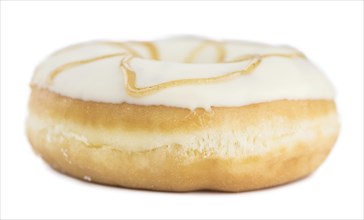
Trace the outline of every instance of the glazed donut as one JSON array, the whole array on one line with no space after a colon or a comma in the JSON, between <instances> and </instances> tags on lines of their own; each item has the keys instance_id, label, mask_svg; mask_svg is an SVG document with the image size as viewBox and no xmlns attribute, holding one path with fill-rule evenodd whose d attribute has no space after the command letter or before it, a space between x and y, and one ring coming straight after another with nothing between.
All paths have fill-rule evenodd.
<instances>
[{"instance_id":1,"label":"glazed donut","mask_svg":"<svg viewBox=\"0 0 364 220\"><path fill-rule=\"evenodd\" d=\"M29 113L26 124L28 138L34 150L53 168L71 176L87 181L124 187L166 191L192 191L196 190L243 191L265 188L290 182L306 176L315 170L325 159L336 141L339 131L339 123L334 100L335 92L331 83L300 51L287 46L276 46L240 41L215 41L191 37L178 37L150 42L122 42L100 41L77 44L61 50L51 55L37 67L31 82L31 94L29 104Z\"/></svg>"}]
</instances>

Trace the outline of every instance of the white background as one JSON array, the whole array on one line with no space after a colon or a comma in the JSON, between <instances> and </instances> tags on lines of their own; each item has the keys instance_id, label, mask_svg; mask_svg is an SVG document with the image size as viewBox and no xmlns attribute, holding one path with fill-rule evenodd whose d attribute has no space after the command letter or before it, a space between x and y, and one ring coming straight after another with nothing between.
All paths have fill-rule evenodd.
<instances>
[{"instance_id":1,"label":"white background","mask_svg":"<svg viewBox=\"0 0 364 220\"><path fill-rule=\"evenodd\" d=\"M319 218L342 219L363 218L363 2L285 2L100 2L1 2L1 217L6 219L15 218L90 218L189 218L299 218ZM99 39L124 40L151 40L179 34L189 34L221 39L238 39L258 41L276 44L288 44L297 47L325 71L336 87L338 109L341 115L342 127L339 139L332 153L319 170L309 177L301 181L275 188L253 192L232 194L203 192L185 193L164 193L117 188L85 183L62 175L52 170L33 153L25 137L24 126L27 110L27 101L30 91L28 84L35 66L47 55L55 50L76 42Z\"/></svg>"}]
</instances>

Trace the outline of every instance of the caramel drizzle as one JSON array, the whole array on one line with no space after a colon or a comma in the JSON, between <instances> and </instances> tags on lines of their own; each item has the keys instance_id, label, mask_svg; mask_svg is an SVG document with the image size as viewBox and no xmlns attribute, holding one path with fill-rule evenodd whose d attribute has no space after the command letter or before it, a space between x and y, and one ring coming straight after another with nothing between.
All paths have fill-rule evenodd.
<instances>
[{"instance_id":1,"label":"caramel drizzle","mask_svg":"<svg viewBox=\"0 0 364 220\"><path fill-rule=\"evenodd\" d=\"M149 51L150 57L151 59L158 60L160 59L159 54L159 53L156 46L153 43L149 42L133 42L143 46Z\"/></svg>"},{"instance_id":2,"label":"caramel drizzle","mask_svg":"<svg viewBox=\"0 0 364 220\"><path fill-rule=\"evenodd\" d=\"M121 42L107 41L100 41L96 43L103 44L118 47L123 49L127 51L128 52L108 54L88 59L72 62L63 65L58 67L50 73L50 74L47 79L47 84L51 84L56 76L57 76L62 72L75 67L89 63L94 62L105 59L112 58L117 56L121 56L125 55L130 54L137 57L142 57L140 53L139 53L127 44ZM153 43L149 42L132 42L138 44L145 47L149 52L151 59L159 59L159 54L157 49ZM65 51L67 49L74 49L82 46L80 45L75 45L65 49L61 51Z\"/></svg>"},{"instance_id":3,"label":"caramel drizzle","mask_svg":"<svg viewBox=\"0 0 364 220\"><path fill-rule=\"evenodd\" d=\"M115 53L113 54L109 54L92 58L78 61L67 63L58 67L49 74L47 81L48 84L51 84L56 76L58 76L60 73L65 71L79 66L82 65L94 62L101 60L115 57L120 56L124 56L129 54L125 53Z\"/></svg>"},{"instance_id":4,"label":"caramel drizzle","mask_svg":"<svg viewBox=\"0 0 364 220\"><path fill-rule=\"evenodd\" d=\"M306 59L306 56L302 53L283 54L276 53L272 53L268 54L256 55L256 56L260 57L261 60L265 58L274 57L292 58L299 58ZM235 58L230 61L225 61L228 63L239 62L244 61L250 59L251 56L254 56L252 55L246 55L239 57Z\"/></svg>"},{"instance_id":5,"label":"caramel drizzle","mask_svg":"<svg viewBox=\"0 0 364 220\"><path fill-rule=\"evenodd\" d=\"M225 61L225 50L221 43L210 41L206 41L195 48L187 58L185 62L192 62L199 53L202 50L208 46L214 46L219 53L218 60L220 62L228 63L250 61L248 65L244 69L231 72L218 76L214 77L183 79L169 81L158 84L145 87L137 87L136 83L137 79L135 71L131 68L130 63L131 60L136 57L141 57L140 54L126 44L119 42L102 42L104 43L123 48L128 52L110 54L73 62L65 64L55 69L49 74L47 82L50 84L53 82L54 78L64 71L74 68L78 66L98 61L115 57L122 56L120 67L124 75L125 85L125 89L130 96L139 97L152 94L164 89L185 85L208 84L230 79L243 75L249 74L257 68L264 58L273 57L296 58L305 58L304 54L300 53L284 54L275 53L259 55L245 55L234 59L230 61ZM133 42L144 46L148 49L151 59L159 59L159 54L155 45L150 42Z\"/></svg>"},{"instance_id":6,"label":"caramel drizzle","mask_svg":"<svg viewBox=\"0 0 364 220\"><path fill-rule=\"evenodd\" d=\"M140 45L144 47L148 50L150 55L150 59L159 60L159 55L158 51L156 47L153 43L149 42L141 42L135 41L137 42L129 42L135 44ZM131 47L125 43L119 42L102 42L102 43L111 45L112 46L120 47L121 48L127 51L132 55L138 57L143 57L143 56Z\"/></svg>"},{"instance_id":7,"label":"caramel drizzle","mask_svg":"<svg viewBox=\"0 0 364 220\"><path fill-rule=\"evenodd\" d=\"M100 43L108 45L117 47L121 48L125 50L131 54L138 57L141 57L141 54L139 53L127 44L126 43L110 41L104 41L102 42L98 42Z\"/></svg>"},{"instance_id":8,"label":"caramel drizzle","mask_svg":"<svg viewBox=\"0 0 364 220\"><path fill-rule=\"evenodd\" d=\"M147 95L158 92L160 90L178 86L186 85L203 84L215 83L216 82L236 77L240 75L248 74L252 72L261 62L261 57L253 55L249 59L251 60L247 67L241 70L231 72L218 76L214 77L202 78L184 79L174 80L154 85L146 87L136 87L136 74L130 66L130 60L134 57L128 56L123 58L120 64L120 68L121 68L124 74L125 82L125 86L127 93L131 96L138 97Z\"/></svg>"},{"instance_id":9,"label":"caramel drizzle","mask_svg":"<svg viewBox=\"0 0 364 220\"><path fill-rule=\"evenodd\" d=\"M218 55L217 61L215 62L224 62L226 53L223 43L210 40L205 40L192 50L185 60L185 63L192 63L200 52L204 50L205 48L210 46L215 47Z\"/></svg>"}]
</instances>

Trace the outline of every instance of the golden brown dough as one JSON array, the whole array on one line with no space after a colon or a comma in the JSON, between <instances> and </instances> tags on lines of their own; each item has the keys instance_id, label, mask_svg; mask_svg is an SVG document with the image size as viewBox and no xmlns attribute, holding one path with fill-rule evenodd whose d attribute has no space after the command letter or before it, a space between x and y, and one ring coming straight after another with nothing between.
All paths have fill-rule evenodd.
<instances>
[{"instance_id":1,"label":"golden brown dough","mask_svg":"<svg viewBox=\"0 0 364 220\"><path fill-rule=\"evenodd\" d=\"M54 168L78 178L99 183L135 188L169 191L187 191L204 189L226 191L243 191L264 188L290 182L308 175L320 165L329 153L337 138L339 127L335 103L329 100L300 100L294 101L282 100L249 105L240 107L214 107L209 111L198 109L194 111L175 107L134 105L125 103L113 104L78 100L59 95L46 89L33 86L29 106L30 112L27 124L27 133L34 150L48 163Z\"/></svg>"}]
</instances>

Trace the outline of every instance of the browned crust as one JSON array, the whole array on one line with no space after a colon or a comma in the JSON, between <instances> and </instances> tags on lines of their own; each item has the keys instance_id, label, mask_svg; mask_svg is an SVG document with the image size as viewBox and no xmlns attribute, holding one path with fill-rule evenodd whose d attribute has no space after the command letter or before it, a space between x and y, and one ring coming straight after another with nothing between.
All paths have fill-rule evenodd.
<instances>
[{"instance_id":1,"label":"browned crust","mask_svg":"<svg viewBox=\"0 0 364 220\"><path fill-rule=\"evenodd\" d=\"M44 136L28 130L29 139L33 147L42 157L48 163L57 170L80 179L85 179L85 176L90 177L94 182L133 188L137 188L166 191L190 191L203 189L234 192L258 189L283 184L303 177L309 174L322 163L330 151L336 139L336 135L329 137L321 137L306 143L298 143L292 147L283 146L266 154L241 158L208 158L196 151L191 151L187 158L184 156L178 157L183 147L178 146L159 148L152 150L140 152L133 152L110 148L89 148L80 142L70 139L57 143L48 143Z\"/></svg>"},{"instance_id":2,"label":"browned crust","mask_svg":"<svg viewBox=\"0 0 364 220\"><path fill-rule=\"evenodd\" d=\"M332 134L323 134L321 124L315 130L316 134L315 138L308 140L298 140L288 146L284 144L265 153L253 156L235 157L205 156L202 152L172 143L168 146L156 146L154 150L134 151L128 151L121 147L112 147L108 146L93 148L80 141L71 138L59 137L54 133L51 141L47 140L47 131L38 131L28 124L27 131L29 139L34 149L54 168L72 176L82 179L86 176L91 178L95 182L134 188L138 188L167 191L187 191L205 189L225 191L243 191L264 188L289 182L306 176L318 167L327 156L335 142L338 133L336 128ZM229 126L233 129L244 129L250 126L259 126L262 120L267 121L282 117L288 123L298 123L303 120L314 120L332 114L336 114L334 101L322 100L312 100L290 101L285 100L239 107L214 107L210 113L198 108L194 113L186 109L162 106L143 106L127 104L111 104L82 101L61 96L47 90L33 87L29 104L30 112L43 120L54 123L72 122L88 128L114 131L119 129L121 131L152 131L162 135L172 132L192 133L213 127L218 128ZM277 124L276 126L285 126L285 124Z\"/></svg>"},{"instance_id":3,"label":"browned crust","mask_svg":"<svg viewBox=\"0 0 364 220\"><path fill-rule=\"evenodd\" d=\"M239 107L213 107L211 111L206 111L202 109L197 109L194 111L187 109L163 106L146 106L129 104L127 103L115 104L87 101L83 101L62 96L44 89L33 86L29 104L31 112L44 117L48 117L61 120L69 120L86 126L111 129L118 128L126 129L130 131L134 130L161 131L171 132L180 130L187 131L199 130L208 127L218 127L227 124L232 127L239 127L257 123L262 120L269 120L273 118L280 117L286 118L294 121L306 119L311 119L334 112L336 112L335 102L328 100L287 100L268 102Z\"/></svg>"}]
</instances>

